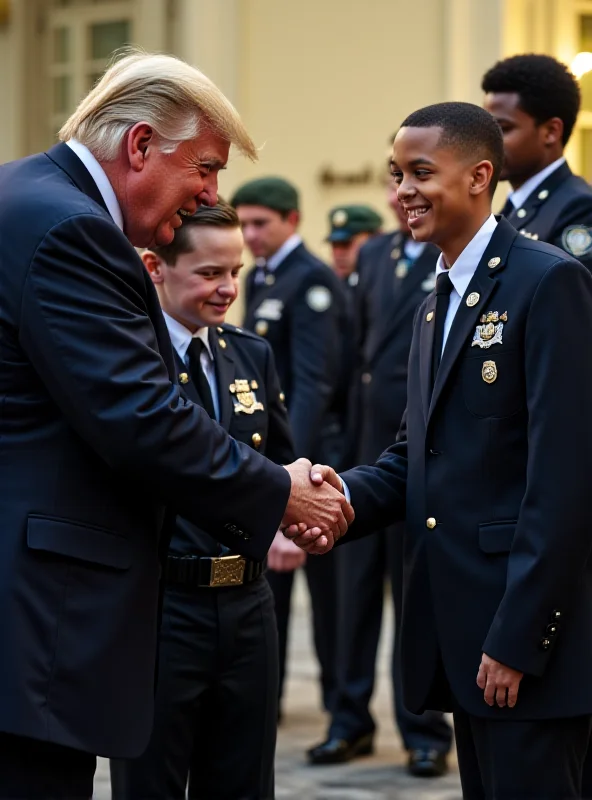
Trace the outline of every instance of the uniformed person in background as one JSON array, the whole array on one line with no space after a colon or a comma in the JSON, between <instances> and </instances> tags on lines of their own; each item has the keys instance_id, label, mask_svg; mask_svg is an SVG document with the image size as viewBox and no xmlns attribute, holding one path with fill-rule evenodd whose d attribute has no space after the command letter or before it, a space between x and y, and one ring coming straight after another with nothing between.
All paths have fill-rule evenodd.
<instances>
[{"instance_id":1,"label":"uniformed person in background","mask_svg":"<svg viewBox=\"0 0 592 800\"><path fill-rule=\"evenodd\" d=\"M272 347L285 397L297 455L316 461L321 453L333 463L338 463L341 456L340 420L332 413L335 400L349 389L342 331L348 327L344 290L333 272L307 249L297 231L300 219L298 192L292 184L277 176L253 180L239 187L231 201L240 219L245 242L255 259L255 267L247 277L245 327L265 337ZM308 558L305 567L311 600L315 649L320 664L323 704L330 711L336 691L336 647L337 625L335 555L329 559ZM284 681L293 572L269 570L267 576L275 597L280 649L280 698Z\"/></svg>"},{"instance_id":2,"label":"uniformed person in background","mask_svg":"<svg viewBox=\"0 0 592 800\"><path fill-rule=\"evenodd\" d=\"M372 236L379 232L383 223L382 217L371 207L364 205L344 205L333 208L329 213L329 222L330 230L327 240L330 244L332 253L331 266L335 273L347 287L354 290L358 284L359 276L357 269L358 254L363 244Z\"/></svg>"},{"instance_id":3,"label":"uniformed person in background","mask_svg":"<svg viewBox=\"0 0 592 800\"><path fill-rule=\"evenodd\" d=\"M577 80L564 64L547 55L528 54L515 56L499 62L485 74L481 85L485 95L484 106L500 124L504 139L504 165L500 179L509 181L512 189L502 213L523 236L557 245L592 269L592 188L581 178L572 173L564 157L564 151L575 124L580 106L580 90Z\"/></svg>"},{"instance_id":4,"label":"uniformed person in background","mask_svg":"<svg viewBox=\"0 0 592 800\"><path fill-rule=\"evenodd\" d=\"M414 241L398 201L394 181L389 179L387 200L399 223L399 230L373 237L360 250L355 274L360 275L357 289L360 318L357 326L362 336L359 346L359 366L356 377L358 389L352 397L357 406L355 464L372 463L395 440L406 404L407 367L415 310L435 286L435 271L439 250L434 246ZM385 579L390 579L398 631L402 601L402 537L400 524L342 548L339 553L339 593L340 631L339 690L326 741L308 750L308 759L313 764L343 763L357 756L372 752L376 726L369 707L374 688L376 661L382 618ZM451 745L451 729L441 713L432 711L419 715L412 714L403 706L399 665L394 648L392 674L396 721L405 747L408 751L408 768L412 775L429 777L442 775L447 769L446 757Z\"/></svg>"},{"instance_id":5,"label":"uniformed person in background","mask_svg":"<svg viewBox=\"0 0 592 800\"><path fill-rule=\"evenodd\" d=\"M266 564L249 561L232 553L188 521L178 518L166 565L154 727L150 744L141 759L112 762L113 797L117 800L182 800L189 779L189 797L222 800L274 798L273 769L276 733L278 677L278 652L272 593L262 574ZM201 206L193 216L187 217L170 245L143 252L143 260L157 290L175 353L181 388L188 399L206 409L231 435L279 463L293 462L295 455L272 350L266 341L251 333L224 323L225 314L237 296L243 244L238 218L232 207L220 201L216 207Z\"/></svg>"}]
</instances>

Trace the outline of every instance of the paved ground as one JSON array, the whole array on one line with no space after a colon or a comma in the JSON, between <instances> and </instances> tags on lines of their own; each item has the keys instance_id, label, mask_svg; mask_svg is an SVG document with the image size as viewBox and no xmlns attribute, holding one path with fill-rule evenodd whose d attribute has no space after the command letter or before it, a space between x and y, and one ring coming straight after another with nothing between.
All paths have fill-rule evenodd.
<instances>
[{"instance_id":1,"label":"paved ground","mask_svg":"<svg viewBox=\"0 0 592 800\"><path fill-rule=\"evenodd\" d=\"M405 756L392 723L391 706L391 695L388 671L392 622L390 613L385 617L383 641L379 661L378 688L374 702L375 715L379 722L376 752L373 756L335 767L311 767L306 764L304 754L307 747L323 739L326 722L324 715L319 710L319 699L316 677L316 663L311 650L307 603L301 580L298 589L295 619L293 624L290 657L290 672L283 722L279 734L276 765L276 800L461 800L461 793L455 764L444 779L422 780L410 777L404 769ZM110 800L107 763L100 761L95 786L95 800Z\"/></svg>"}]
</instances>

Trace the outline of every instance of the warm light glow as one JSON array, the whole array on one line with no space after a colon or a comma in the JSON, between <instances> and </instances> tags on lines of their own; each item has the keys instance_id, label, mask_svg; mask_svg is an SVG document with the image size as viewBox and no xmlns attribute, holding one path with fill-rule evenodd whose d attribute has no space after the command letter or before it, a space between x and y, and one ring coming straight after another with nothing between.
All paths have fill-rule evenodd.
<instances>
[{"instance_id":1,"label":"warm light glow","mask_svg":"<svg viewBox=\"0 0 592 800\"><path fill-rule=\"evenodd\" d=\"M592 70L592 52L579 52L573 59L570 66L571 70L577 79L581 79L583 75Z\"/></svg>"}]
</instances>

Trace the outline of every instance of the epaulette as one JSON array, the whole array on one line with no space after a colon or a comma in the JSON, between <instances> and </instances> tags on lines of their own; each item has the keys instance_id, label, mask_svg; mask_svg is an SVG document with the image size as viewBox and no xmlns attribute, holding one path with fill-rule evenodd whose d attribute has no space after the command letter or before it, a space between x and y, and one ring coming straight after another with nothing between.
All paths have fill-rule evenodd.
<instances>
[{"instance_id":1,"label":"epaulette","mask_svg":"<svg viewBox=\"0 0 592 800\"><path fill-rule=\"evenodd\" d=\"M228 323L223 323L222 325L216 327L216 332L220 335L235 334L240 336L244 336L255 340L260 341L262 337L246 329L239 326L235 326Z\"/></svg>"}]
</instances>

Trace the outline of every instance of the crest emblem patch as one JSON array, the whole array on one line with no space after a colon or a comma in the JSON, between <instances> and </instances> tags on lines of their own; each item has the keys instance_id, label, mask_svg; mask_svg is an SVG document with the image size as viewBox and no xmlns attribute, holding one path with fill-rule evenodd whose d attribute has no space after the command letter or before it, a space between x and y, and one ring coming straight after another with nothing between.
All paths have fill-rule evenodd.
<instances>
[{"instance_id":1,"label":"crest emblem patch","mask_svg":"<svg viewBox=\"0 0 592 800\"><path fill-rule=\"evenodd\" d=\"M234 413L238 414L242 413L251 415L257 411L263 411L264 407L262 403L258 401L254 390L256 385L256 381L250 382L245 379L237 379L234 383L230 384L229 389L234 396Z\"/></svg>"},{"instance_id":2,"label":"crest emblem patch","mask_svg":"<svg viewBox=\"0 0 592 800\"><path fill-rule=\"evenodd\" d=\"M500 315L496 310L485 314L480 319L480 323L476 328L471 347L477 346L483 349L487 349L496 344L503 344L502 338L504 325L507 321L507 311Z\"/></svg>"}]
</instances>

